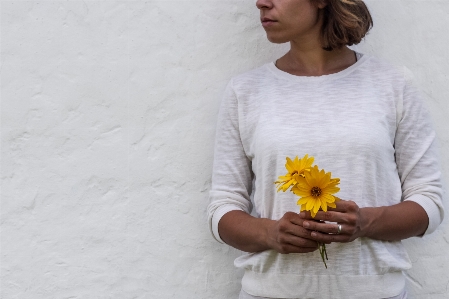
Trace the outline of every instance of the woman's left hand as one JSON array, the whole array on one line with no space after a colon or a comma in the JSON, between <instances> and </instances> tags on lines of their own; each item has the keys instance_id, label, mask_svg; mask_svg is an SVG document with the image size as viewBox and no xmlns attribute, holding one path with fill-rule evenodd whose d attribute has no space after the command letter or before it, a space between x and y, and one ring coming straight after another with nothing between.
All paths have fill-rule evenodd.
<instances>
[{"instance_id":1,"label":"woman's left hand","mask_svg":"<svg viewBox=\"0 0 449 299\"><path fill-rule=\"evenodd\" d=\"M363 228L365 219L363 219L361 208L353 201L339 200L341 201L336 202L336 208L328 208L328 212L318 211L314 219L312 218L310 212L302 212L298 215L304 219L311 221L303 221L303 227L311 231L311 239L315 240L320 243L329 244L333 242L350 242L363 235ZM319 222L313 220L321 220Z\"/></svg>"}]
</instances>

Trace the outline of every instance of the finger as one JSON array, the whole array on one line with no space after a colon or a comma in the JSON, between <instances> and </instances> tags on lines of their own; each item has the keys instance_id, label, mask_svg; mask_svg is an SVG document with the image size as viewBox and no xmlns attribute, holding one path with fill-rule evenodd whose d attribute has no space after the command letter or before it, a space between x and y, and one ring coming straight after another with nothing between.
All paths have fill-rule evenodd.
<instances>
[{"instance_id":1,"label":"finger","mask_svg":"<svg viewBox=\"0 0 449 299\"><path fill-rule=\"evenodd\" d=\"M318 247L316 242L315 241L316 246L314 248L312 247L300 247L289 244L286 244L282 245L279 251L284 254L295 253L306 253L315 251Z\"/></svg>"},{"instance_id":2,"label":"finger","mask_svg":"<svg viewBox=\"0 0 449 299\"><path fill-rule=\"evenodd\" d=\"M348 218L350 218L348 214L349 213L345 213L336 211L328 211L326 212L322 211L318 211L316 215L313 219L316 220L331 222L345 223L349 222Z\"/></svg>"},{"instance_id":3,"label":"finger","mask_svg":"<svg viewBox=\"0 0 449 299\"><path fill-rule=\"evenodd\" d=\"M308 240L313 242L309 244L309 246L313 246L314 242L310 237L311 230L305 228L301 225L294 225L292 224L288 229L284 231L285 242L291 243L293 245L300 246L304 246L301 242L297 241L297 239Z\"/></svg>"},{"instance_id":4,"label":"finger","mask_svg":"<svg viewBox=\"0 0 449 299\"><path fill-rule=\"evenodd\" d=\"M307 233L308 238L299 237L291 235L286 235L284 239L284 242L291 245L298 247L311 248L315 248L317 247L317 243L315 240L311 239L310 235L311 231Z\"/></svg>"},{"instance_id":5,"label":"finger","mask_svg":"<svg viewBox=\"0 0 449 299\"><path fill-rule=\"evenodd\" d=\"M312 238L318 242L321 243L329 244L335 242L343 242L343 243L352 241L350 235L344 234L325 234L318 232L315 231L311 233L311 238Z\"/></svg>"},{"instance_id":6,"label":"finger","mask_svg":"<svg viewBox=\"0 0 449 299\"><path fill-rule=\"evenodd\" d=\"M300 219L291 219L289 224L285 226L284 233L293 237L291 238L300 238L307 239L311 240L310 235L310 234L312 230L311 229L307 229L303 226L303 222L307 220ZM310 222L317 223L325 223L320 221L311 219L306 221ZM301 245L294 242L291 243L294 245Z\"/></svg>"},{"instance_id":7,"label":"finger","mask_svg":"<svg viewBox=\"0 0 449 299\"><path fill-rule=\"evenodd\" d=\"M307 211L308 215L303 212L302 212L299 214L289 215L289 216L288 220L294 225L301 227L303 227L303 221L306 219L313 221L321 222L319 221L321 220L317 220L311 217L309 211L308 213Z\"/></svg>"},{"instance_id":8,"label":"finger","mask_svg":"<svg viewBox=\"0 0 449 299\"><path fill-rule=\"evenodd\" d=\"M303 211L298 214L298 215L300 219L314 219L311 215L310 211Z\"/></svg>"},{"instance_id":9,"label":"finger","mask_svg":"<svg viewBox=\"0 0 449 299\"><path fill-rule=\"evenodd\" d=\"M298 214L294 214L292 213L288 214L286 213L282 219L278 223L277 231L278 230L277 242L282 245L287 243L296 246L309 246L311 247L316 246L315 241L311 240L310 235L310 231L307 231L302 225L303 220L298 217ZM304 244L299 240L306 240L307 238L310 243Z\"/></svg>"},{"instance_id":10,"label":"finger","mask_svg":"<svg viewBox=\"0 0 449 299\"><path fill-rule=\"evenodd\" d=\"M335 208L329 207L328 206L328 210L332 211L345 212L346 210L347 202L349 201L345 200L339 200L341 201L335 202L336 207Z\"/></svg>"},{"instance_id":11,"label":"finger","mask_svg":"<svg viewBox=\"0 0 449 299\"><path fill-rule=\"evenodd\" d=\"M346 212L350 212L355 211L358 209L358 205L353 201L347 200L341 200L337 202L335 202L336 206L336 208L327 207L329 211Z\"/></svg>"},{"instance_id":12,"label":"finger","mask_svg":"<svg viewBox=\"0 0 449 299\"><path fill-rule=\"evenodd\" d=\"M303 223L303 227L311 231L318 231L323 233L334 234L340 234L344 232L338 230L339 224L333 223L318 222L305 220Z\"/></svg>"},{"instance_id":13,"label":"finger","mask_svg":"<svg viewBox=\"0 0 449 299\"><path fill-rule=\"evenodd\" d=\"M299 214L292 215L289 217L289 221L294 224L300 226L302 226L302 222L303 222L305 218L302 214L304 212L302 212Z\"/></svg>"}]
</instances>

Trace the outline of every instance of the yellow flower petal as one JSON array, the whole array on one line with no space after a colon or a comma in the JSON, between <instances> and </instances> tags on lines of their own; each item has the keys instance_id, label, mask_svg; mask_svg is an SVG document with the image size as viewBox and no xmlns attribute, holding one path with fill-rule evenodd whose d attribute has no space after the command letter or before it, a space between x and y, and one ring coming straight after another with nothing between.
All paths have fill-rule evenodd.
<instances>
[{"instance_id":1,"label":"yellow flower petal","mask_svg":"<svg viewBox=\"0 0 449 299\"><path fill-rule=\"evenodd\" d=\"M334 202L335 200L334 196L330 194L326 193L321 196L323 198L321 199L327 202L327 203Z\"/></svg>"},{"instance_id":2,"label":"yellow flower petal","mask_svg":"<svg viewBox=\"0 0 449 299\"><path fill-rule=\"evenodd\" d=\"M327 204L328 207L336 208L336 204L334 202L330 202L328 203Z\"/></svg>"},{"instance_id":3,"label":"yellow flower petal","mask_svg":"<svg viewBox=\"0 0 449 299\"><path fill-rule=\"evenodd\" d=\"M323 193L330 194L334 194L340 191L340 188L338 187L333 186L329 187L330 186L323 188Z\"/></svg>"},{"instance_id":4,"label":"yellow flower petal","mask_svg":"<svg viewBox=\"0 0 449 299\"><path fill-rule=\"evenodd\" d=\"M308 197L308 199L304 204L306 205L306 209L310 211L311 210L314 208L315 204L315 199L312 197Z\"/></svg>"},{"instance_id":5,"label":"yellow flower petal","mask_svg":"<svg viewBox=\"0 0 449 299\"><path fill-rule=\"evenodd\" d=\"M310 202L313 202L315 199L311 196L307 197L302 197L297 201L297 205L304 205Z\"/></svg>"},{"instance_id":6,"label":"yellow flower petal","mask_svg":"<svg viewBox=\"0 0 449 299\"><path fill-rule=\"evenodd\" d=\"M328 203L324 200L321 200L321 209L325 212L327 212Z\"/></svg>"},{"instance_id":7,"label":"yellow flower petal","mask_svg":"<svg viewBox=\"0 0 449 299\"><path fill-rule=\"evenodd\" d=\"M297 195L301 197L309 196L310 194L310 190L300 187L298 184L294 186L291 191L296 195Z\"/></svg>"},{"instance_id":8,"label":"yellow flower petal","mask_svg":"<svg viewBox=\"0 0 449 299\"><path fill-rule=\"evenodd\" d=\"M286 159L287 161L285 165L286 168L289 173L292 173L294 170L294 164L292 160L291 159L287 157Z\"/></svg>"},{"instance_id":9,"label":"yellow flower petal","mask_svg":"<svg viewBox=\"0 0 449 299\"><path fill-rule=\"evenodd\" d=\"M321 176L320 183L318 183L322 186L327 186L330 182L330 178L331 174L329 173L325 173L324 170L322 170L323 174L322 178Z\"/></svg>"},{"instance_id":10,"label":"yellow flower petal","mask_svg":"<svg viewBox=\"0 0 449 299\"><path fill-rule=\"evenodd\" d=\"M291 186L297 184L298 180L302 180L301 174L308 170L305 166L310 167L311 163L309 162L312 161L307 155L300 160L297 155L293 161L290 157L286 157L286 162L285 166L288 172L285 176L279 176L277 181L274 182L277 186L277 192L282 191L287 191Z\"/></svg>"}]
</instances>

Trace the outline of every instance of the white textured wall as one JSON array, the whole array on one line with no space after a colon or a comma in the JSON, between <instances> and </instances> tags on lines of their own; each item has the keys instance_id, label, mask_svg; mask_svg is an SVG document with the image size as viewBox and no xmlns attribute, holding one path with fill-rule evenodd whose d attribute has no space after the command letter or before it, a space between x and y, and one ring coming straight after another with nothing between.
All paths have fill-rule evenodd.
<instances>
[{"instance_id":1,"label":"white textured wall","mask_svg":"<svg viewBox=\"0 0 449 299\"><path fill-rule=\"evenodd\" d=\"M288 47L269 44L259 23L255 1L165 1L1 1L1 254L1 299L96 298L236 298L240 285L241 273L232 266L238 251L214 242L207 228L205 210L208 203L215 122L223 89L230 77L280 57ZM375 28L359 49L407 66L415 72L418 83L427 97L439 136L445 175L449 179L449 58L447 29L449 25L449 1L372 1L367 1L374 16ZM427 238L406 240L414 267L409 273L409 290L413 298L449 298L449 231L446 220L438 231Z\"/></svg>"}]
</instances>

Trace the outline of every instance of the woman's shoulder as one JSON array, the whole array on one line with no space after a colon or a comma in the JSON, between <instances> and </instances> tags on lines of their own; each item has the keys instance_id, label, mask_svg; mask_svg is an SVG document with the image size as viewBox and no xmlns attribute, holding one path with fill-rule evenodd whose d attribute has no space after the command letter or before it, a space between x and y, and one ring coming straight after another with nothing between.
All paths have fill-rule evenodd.
<instances>
[{"instance_id":1,"label":"woman's shoulder","mask_svg":"<svg viewBox=\"0 0 449 299\"><path fill-rule=\"evenodd\" d=\"M265 63L263 64L245 71L241 72L234 76L232 78L236 80L247 80L256 77L264 76L269 69L269 65L274 63L272 62L268 62L270 63Z\"/></svg>"},{"instance_id":2,"label":"woman's shoulder","mask_svg":"<svg viewBox=\"0 0 449 299\"><path fill-rule=\"evenodd\" d=\"M386 58L379 57L374 55L362 54L367 56L370 58L367 60L366 67L368 71L372 74L376 75L385 79L393 80L398 82L402 82L404 83L412 79L413 76L411 71L404 65L401 64L394 60Z\"/></svg>"},{"instance_id":3,"label":"woman's shoulder","mask_svg":"<svg viewBox=\"0 0 449 299\"><path fill-rule=\"evenodd\" d=\"M273 63L266 63L260 66L240 73L231 77L230 83L234 88L239 89L246 89L251 88L257 86L261 84L261 82L266 82L268 78L272 77L272 72L271 74L269 65Z\"/></svg>"}]
</instances>

